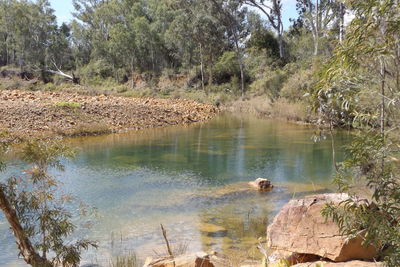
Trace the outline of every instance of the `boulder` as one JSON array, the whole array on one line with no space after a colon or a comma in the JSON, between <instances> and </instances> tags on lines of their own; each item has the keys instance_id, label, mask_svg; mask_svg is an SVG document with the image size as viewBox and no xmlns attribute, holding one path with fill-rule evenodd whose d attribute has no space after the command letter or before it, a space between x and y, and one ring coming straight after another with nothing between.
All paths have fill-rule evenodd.
<instances>
[{"instance_id":1,"label":"boulder","mask_svg":"<svg viewBox=\"0 0 400 267\"><path fill-rule=\"evenodd\" d=\"M312 254L337 262L353 260L371 260L375 258L377 254L377 249L373 246L366 247L362 245L362 236L349 240L344 236L340 235L338 227L333 221L325 219L321 214L321 209L328 203L332 202L338 204L342 201L350 197L346 194L321 194L307 197L299 200L292 200L284 206L280 212L274 219L272 223L267 230L267 241L268 247L274 250L281 250L294 253L303 254Z\"/></svg>"},{"instance_id":2,"label":"boulder","mask_svg":"<svg viewBox=\"0 0 400 267\"><path fill-rule=\"evenodd\" d=\"M250 185L255 188L262 191L269 190L271 190L273 187L272 183L268 179L262 178L258 178L254 181L249 182L249 186Z\"/></svg>"},{"instance_id":3,"label":"boulder","mask_svg":"<svg viewBox=\"0 0 400 267\"><path fill-rule=\"evenodd\" d=\"M364 261L354 260L355 261L341 262L332 262L320 261L309 263L304 263L293 265L293 267L316 267L320 266L327 267L380 267L384 265L380 262L368 262Z\"/></svg>"}]
</instances>

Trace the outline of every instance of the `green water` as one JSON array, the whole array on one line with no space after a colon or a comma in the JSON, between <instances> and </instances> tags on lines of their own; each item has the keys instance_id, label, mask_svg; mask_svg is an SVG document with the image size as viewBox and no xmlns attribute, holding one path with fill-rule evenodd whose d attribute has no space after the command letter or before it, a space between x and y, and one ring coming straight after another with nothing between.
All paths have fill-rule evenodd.
<instances>
[{"instance_id":1,"label":"green water","mask_svg":"<svg viewBox=\"0 0 400 267\"><path fill-rule=\"evenodd\" d=\"M312 139L315 129L275 120L263 120L251 117L239 117L231 115L221 115L210 122L184 127L171 127L104 136L72 139L68 142L79 151L75 160L66 164L66 171L61 176L65 189L87 204L97 208L96 218L92 220L93 226L80 232L80 236L91 238L99 241L100 247L84 254L84 263L97 263L105 266L113 256L135 251L140 259L166 253L159 224L163 224L176 251L185 247L187 251L216 251L239 258L259 257L256 251L257 238L264 236L266 225L289 199L303 195L334 190L330 178L333 171L331 144L329 138L316 143ZM23 266L22 260L15 260L17 252L13 238L7 228L4 219L0 218L0 266ZM273 181L275 188L272 192L260 193L247 189L247 182L258 177L266 177ZM348 138L343 132L335 135L338 161L343 157L342 146ZM10 170L2 175L8 175L16 170Z\"/></svg>"}]
</instances>

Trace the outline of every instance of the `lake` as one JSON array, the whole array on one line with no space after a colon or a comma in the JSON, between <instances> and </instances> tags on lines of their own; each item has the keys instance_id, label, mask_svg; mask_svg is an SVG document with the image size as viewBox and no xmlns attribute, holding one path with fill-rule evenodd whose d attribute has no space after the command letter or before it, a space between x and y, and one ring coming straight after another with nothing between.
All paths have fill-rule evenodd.
<instances>
[{"instance_id":1,"label":"lake","mask_svg":"<svg viewBox=\"0 0 400 267\"><path fill-rule=\"evenodd\" d=\"M76 138L65 141L79 150L74 161L65 162L66 171L58 174L63 183L63 190L72 193L88 206L96 208L89 223L85 221L86 228L82 228L77 235L99 241L99 250L91 250L84 254L84 262L108 266L111 258L118 255L136 252L138 258L144 260L147 256L164 255L166 251L160 228L162 222L175 251L218 251L231 257L232 261L250 258L261 258L256 249L258 237L265 237L266 225L288 200L308 194L328 192L336 190L330 181L333 171L331 142L329 137L318 142L312 140L316 128L274 120L260 119L250 116L236 116L229 114L223 114L208 122L191 125L152 129L93 137ZM22 260L16 259L18 254L14 240L3 217L0 217L0 266L25 266ZM247 189L247 182L260 177L269 178L276 187L271 191L263 193ZM337 160L343 159L343 145L349 141L348 134L341 132L335 134ZM12 165L1 176L3 180L10 175L20 173L20 166Z\"/></svg>"}]
</instances>

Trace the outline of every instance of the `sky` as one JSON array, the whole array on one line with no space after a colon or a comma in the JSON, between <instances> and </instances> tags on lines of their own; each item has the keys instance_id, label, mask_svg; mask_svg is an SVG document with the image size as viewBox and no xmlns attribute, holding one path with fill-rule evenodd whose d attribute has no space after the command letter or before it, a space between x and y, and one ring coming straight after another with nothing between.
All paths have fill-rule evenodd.
<instances>
[{"instance_id":1,"label":"sky","mask_svg":"<svg viewBox=\"0 0 400 267\"><path fill-rule=\"evenodd\" d=\"M52 7L55 11L56 17L57 15L57 20L60 25L64 22L68 23L72 20L72 16L71 12L75 11L72 4L72 0L50 0ZM283 3L283 13L282 11L284 27L286 29L288 28L290 24L289 19L292 18L296 18L297 16L296 5L296 0L283 0L282 5Z\"/></svg>"}]
</instances>

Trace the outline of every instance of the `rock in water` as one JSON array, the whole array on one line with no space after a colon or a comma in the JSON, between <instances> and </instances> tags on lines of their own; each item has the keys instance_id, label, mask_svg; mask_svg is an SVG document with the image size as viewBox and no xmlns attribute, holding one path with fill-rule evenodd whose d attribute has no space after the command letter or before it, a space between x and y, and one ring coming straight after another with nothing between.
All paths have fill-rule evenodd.
<instances>
[{"instance_id":1,"label":"rock in water","mask_svg":"<svg viewBox=\"0 0 400 267\"><path fill-rule=\"evenodd\" d=\"M312 254L338 262L353 260L372 260L377 254L377 249L373 246L364 247L362 244L362 237L347 240L345 236L340 235L338 226L333 221L325 219L321 214L321 209L328 203L332 203L339 204L340 202L349 198L348 194L321 194L308 197L298 200L292 200L284 206L280 212L274 219L272 224L268 227L267 234L267 238L268 246L272 249L285 251L302 254Z\"/></svg>"},{"instance_id":2,"label":"rock in water","mask_svg":"<svg viewBox=\"0 0 400 267\"><path fill-rule=\"evenodd\" d=\"M249 186L250 185L255 188L262 191L271 190L273 187L272 183L268 179L262 178L257 178L255 181L249 182Z\"/></svg>"},{"instance_id":3,"label":"rock in water","mask_svg":"<svg viewBox=\"0 0 400 267\"><path fill-rule=\"evenodd\" d=\"M227 266L227 264L224 260L219 258L214 255L209 255L203 252L198 252L198 253L187 255L182 255L174 258L170 257L166 257L154 260L149 258L146 261L143 267L218 267Z\"/></svg>"}]
</instances>

